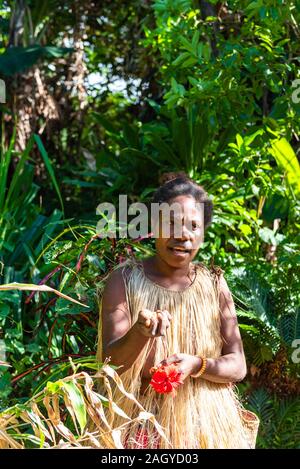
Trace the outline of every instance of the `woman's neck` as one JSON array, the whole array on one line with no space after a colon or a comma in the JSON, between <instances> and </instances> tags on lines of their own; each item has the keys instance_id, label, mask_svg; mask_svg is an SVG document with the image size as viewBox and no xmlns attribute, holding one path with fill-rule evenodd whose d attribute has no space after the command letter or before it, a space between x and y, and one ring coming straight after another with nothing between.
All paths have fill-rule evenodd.
<instances>
[{"instance_id":1,"label":"woman's neck","mask_svg":"<svg viewBox=\"0 0 300 469\"><path fill-rule=\"evenodd\" d=\"M191 270L191 265L190 261L188 264L178 267L171 266L166 262L156 253L152 259L151 257L153 270L157 272L160 277L165 277L175 282L185 277L189 277Z\"/></svg>"}]
</instances>

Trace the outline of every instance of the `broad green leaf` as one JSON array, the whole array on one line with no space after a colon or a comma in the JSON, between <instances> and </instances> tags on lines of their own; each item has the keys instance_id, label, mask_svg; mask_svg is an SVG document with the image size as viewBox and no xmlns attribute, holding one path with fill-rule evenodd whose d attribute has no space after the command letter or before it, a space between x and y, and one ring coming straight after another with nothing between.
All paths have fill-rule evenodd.
<instances>
[{"instance_id":1,"label":"broad green leaf","mask_svg":"<svg viewBox=\"0 0 300 469\"><path fill-rule=\"evenodd\" d=\"M242 224L239 228L245 236L247 236L251 234L252 230L250 226L246 224Z\"/></svg>"},{"instance_id":2,"label":"broad green leaf","mask_svg":"<svg viewBox=\"0 0 300 469\"><path fill-rule=\"evenodd\" d=\"M274 232L270 229L266 227L259 229L259 236L265 243L270 244L275 246L278 244L275 237Z\"/></svg>"},{"instance_id":3,"label":"broad green leaf","mask_svg":"<svg viewBox=\"0 0 300 469\"><path fill-rule=\"evenodd\" d=\"M277 164L284 170L288 181L291 186L296 194L299 195L300 193L300 168L298 160L296 155L293 149L289 143L285 138L281 138L276 140L271 140L271 147L270 151L276 160Z\"/></svg>"},{"instance_id":4,"label":"broad green leaf","mask_svg":"<svg viewBox=\"0 0 300 469\"><path fill-rule=\"evenodd\" d=\"M248 146L254 141L256 137L260 135L264 135L265 131L262 129L260 129L251 135L245 137L244 142L245 140L245 145Z\"/></svg>"},{"instance_id":5,"label":"broad green leaf","mask_svg":"<svg viewBox=\"0 0 300 469\"><path fill-rule=\"evenodd\" d=\"M46 385L46 389L52 394L54 394L58 393L63 386L63 382L61 381L56 381L54 382L48 381Z\"/></svg>"},{"instance_id":6,"label":"broad green leaf","mask_svg":"<svg viewBox=\"0 0 300 469\"><path fill-rule=\"evenodd\" d=\"M56 58L61 57L73 51L73 48L60 48L62 47L47 46L33 45L28 47L15 47L13 46L6 49L4 53L0 55L0 71L5 75L13 75L22 72L27 69L34 65L39 59L44 58Z\"/></svg>"},{"instance_id":7,"label":"broad green leaf","mask_svg":"<svg viewBox=\"0 0 300 469\"><path fill-rule=\"evenodd\" d=\"M86 408L83 396L80 390L72 380L67 382L63 382L63 387L67 392L69 398L82 432L83 432L87 422L87 417Z\"/></svg>"}]
</instances>

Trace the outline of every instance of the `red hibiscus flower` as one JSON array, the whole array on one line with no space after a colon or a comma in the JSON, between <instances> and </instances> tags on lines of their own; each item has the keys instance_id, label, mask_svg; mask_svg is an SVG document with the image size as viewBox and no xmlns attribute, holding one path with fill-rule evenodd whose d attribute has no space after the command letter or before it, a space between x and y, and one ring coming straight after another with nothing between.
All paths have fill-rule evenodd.
<instances>
[{"instance_id":1,"label":"red hibiscus flower","mask_svg":"<svg viewBox=\"0 0 300 469\"><path fill-rule=\"evenodd\" d=\"M173 364L166 366L162 366L157 369L156 368L152 368L151 372L153 372L152 378L150 384L154 389L157 392L162 394L167 393L172 393L174 397L176 394L176 388L184 382L181 379L182 373L178 371L177 366Z\"/></svg>"}]
</instances>

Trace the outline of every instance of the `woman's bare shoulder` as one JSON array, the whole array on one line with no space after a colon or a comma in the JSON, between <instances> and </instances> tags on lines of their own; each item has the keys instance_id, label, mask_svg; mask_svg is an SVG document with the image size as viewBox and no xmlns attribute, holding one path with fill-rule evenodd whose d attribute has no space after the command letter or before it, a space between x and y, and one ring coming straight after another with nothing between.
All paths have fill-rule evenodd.
<instances>
[{"instance_id":1,"label":"woman's bare shoulder","mask_svg":"<svg viewBox=\"0 0 300 469\"><path fill-rule=\"evenodd\" d=\"M124 296L125 289L123 276L122 271L122 270L118 265L118 267L114 269L110 272L109 273L104 281L104 285L103 294L104 298L108 296L110 297L115 296Z\"/></svg>"},{"instance_id":2,"label":"woman's bare shoulder","mask_svg":"<svg viewBox=\"0 0 300 469\"><path fill-rule=\"evenodd\" d=\"M110 293L115 291L115 293L121 292L123 293L125 292L126 280L134 268L137 264L136 260L129 259L116 266L106 277L105 282L104 293L109 291Z\"/></svg>"}]
</instances>

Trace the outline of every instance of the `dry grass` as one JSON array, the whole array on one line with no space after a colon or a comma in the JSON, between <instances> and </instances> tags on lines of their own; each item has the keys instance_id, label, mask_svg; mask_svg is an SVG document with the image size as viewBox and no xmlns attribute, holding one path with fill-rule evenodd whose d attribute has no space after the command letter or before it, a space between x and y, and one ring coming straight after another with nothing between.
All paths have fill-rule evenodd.
<instances>
[{"instance_id":1,"label":"dry grass","mask_svg":"<svg viewBox=\"0 0 300 469\"><path fill-rule=\"evenodd\" d=\"M55 382L48 382L43 391L33 397L25 404L18 404L0 413L0 448L5 449L44 448L72 448L76 447L93 448L123 448L122 437L127 431L129 424L147 421L165 439L164 432L152 414L146 411L133 395L125 390L121 380L116 371L105 363L93 377L83 371L76 373L75 368L72 375ZM112 384L116 386L123 395L125 404L128 400L139 410L138 417L133 420L112 399ZM114 427L115 416L121 417L122 424ZM101 390L101 394L95 390L96 385Z\"/></svg>"}]
</instances>

